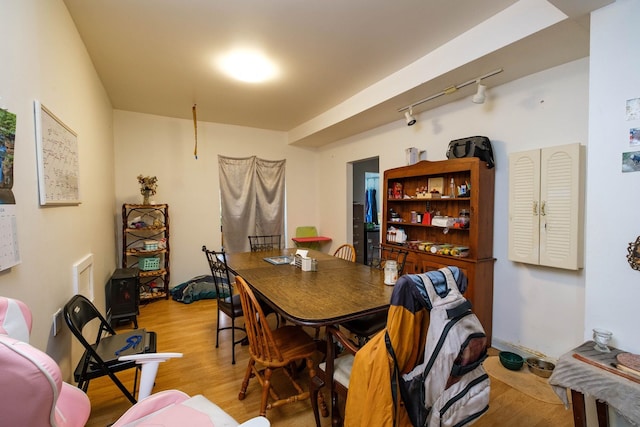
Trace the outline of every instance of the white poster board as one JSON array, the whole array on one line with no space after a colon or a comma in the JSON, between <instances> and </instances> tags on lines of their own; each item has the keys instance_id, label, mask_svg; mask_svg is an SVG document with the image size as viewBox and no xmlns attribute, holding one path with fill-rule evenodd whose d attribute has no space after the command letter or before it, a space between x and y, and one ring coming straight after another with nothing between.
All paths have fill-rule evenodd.
<instances>
[{"instance_id":1,"label":"white poster board","mask_svg":"<svg viewBox=\"0 0 640 427\"><path fill-rule=\"evenodd\" d=\"M36 99L34 105L36 132L38 175L40 205L76 205L80 203L79 188L79 161L77 137L76 133L67 126Z\"/></svg>"}]
</instances>

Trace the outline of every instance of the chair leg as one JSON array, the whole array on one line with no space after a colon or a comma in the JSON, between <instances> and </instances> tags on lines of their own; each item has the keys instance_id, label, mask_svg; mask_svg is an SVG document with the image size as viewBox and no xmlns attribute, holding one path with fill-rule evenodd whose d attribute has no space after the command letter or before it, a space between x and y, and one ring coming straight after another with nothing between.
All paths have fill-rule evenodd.
<instances>
[{"instance_id":1,"label":"chair leg","mask_svg":"<svg viewBox=\"0 0 640 427\"><path fill-rule=\"evenodd\" d=\"M243 400L246 396L246 392L253 369L253 368L255 364L255 360L252 358L250 358L243 381L241 387L238 397L239 400Z\"/></svg>"},{"instance_id":2,"label":"chair leg","mask_svg":"<svg viewBox=\"0 0 640 427\"><path fill-rule=\"evenodd\" d=\"M220 347L219 346L219 341L220 323L220 317L221 313L219 309L217 311L216 334L216 348Z\"/></svg>"},{"instance_id":3,"label":"chair leg","mask_svg":"<svg viewBox=\"0 0 640 427\"><path fill-rule=\"evenodd\" d=\"M235 347L236 343L235 338L235 319L233 316L231 319L231 324L232 344L232 365L235 365Z\"/></svg>"},{"instance_id":4,"label":"chair leg","mask_svg":"<svg viewBox=\"0 0 640 427\"><path fill-rule=\"evenodd\" d=\"M271 386L270 383L270 379L273 372L271 368L266 368L264 372L263 380L262 385L262 393L261 398L260 415L266 417L266 412L268 400L269 391Z\"/></svg>"}]
</instances>

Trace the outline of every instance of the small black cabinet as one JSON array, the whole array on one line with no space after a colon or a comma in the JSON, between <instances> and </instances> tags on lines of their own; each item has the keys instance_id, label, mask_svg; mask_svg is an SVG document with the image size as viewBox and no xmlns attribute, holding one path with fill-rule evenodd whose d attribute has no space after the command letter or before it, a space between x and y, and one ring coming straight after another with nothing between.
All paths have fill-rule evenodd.
<instances>
[{"instance_id":1,"label":"small black cabinet","mask_svg":"<svg viewBox=\"0 0 640 427\"><path fill-rule=\"evenodd\" d=\"M106 317L109 322L112 326L122 320L133 321L135 329L138 327L137 320L137 316L139 312L139 270L136 268L120 268L115 271L105 287Z\"/></svg>"}]
</instances>

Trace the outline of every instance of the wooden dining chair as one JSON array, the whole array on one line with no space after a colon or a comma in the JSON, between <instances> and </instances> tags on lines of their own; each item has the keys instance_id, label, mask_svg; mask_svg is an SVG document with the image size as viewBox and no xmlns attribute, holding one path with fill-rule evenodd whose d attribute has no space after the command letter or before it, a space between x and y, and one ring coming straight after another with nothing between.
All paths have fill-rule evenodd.
<instances>
[{"instance_id":1,"label":"wooden dining chair","mask_svg":"<svg viewBox=\"0 0 640 427\"><path fill-rule=\"evenodd\" d=\"M364 345L373 335L381 330L385 327L387 320L387 312L383 312L369 315L343 323L342 326L355 335L360 346ZM393 260L397 262L398 270L398 277L402 276L408 252L405 248L377 245L373 245L369 247L367 264L372 268L383 269L387 260Z\"/></svg>"},{"instance_id":2,"label":"wooden dining chair","mask_svg":"<svg viewBox=\"0 0 640 427\"><path fill-rule=\"evenodd\" d=\"M246 338L246 331L244 327L236 325L236 319L243 317L243 312L239 294L234 294L234 285L231 279L226 259L226 255L224 251L218 252L209 250L203 245L202 250L205 254L213 277L216 290L217 308L216 335L216 348L219 348L219 339L220 331L227 330L231 330L232 344L232 364L235 364L235 346L242 343ZM221 313L223 313L231 319L231 326L221 327ZM236 331L242 331L241 338L236 339Z\"/></svg>"},{"instance_id":3,"label":"wooden dining chair","mask_svg":"<svg viewBox=\"0 0 640 427\"><path fill-rule=\"evenodd\" d=\"M340 414L340 404L339 397L346 401L351 371L358 346L349 339L339 328L332 326L326 326L326 332L327 352L325 362L320 363L316 372L316 376L311 383L311 401L316 423L316 427L320 427L320 415L327 416L321 410L318 402L320 389L324 386L329 385L331 403L332 425L343 417ZM340 347L340 354L337 354Z\"/></svg>"},{"instance_id":4,"label":"wooden dining chair","mask_svg":"<svg viewBox=\"0 0 640 427\"><path fill-rule=\"evenodd\" d=\"M266 411L285 404L310 398L310 391L304 391L294 377L296 373L292 367L296 362L305 361L311 379L316 375L315 363L312 357L316 350L316 342L298 325L286 325L272 330L265 319L265 315L253 291L242 277L236 275L236 283L241 299L243 310L245 314L245 325L249 341L249 348L250 358L238 397L240 401L245 398L250 379L255 376L261 385L262 391L259 415L266 416ZM282 398L273 387L271 380L272 374L280 368L285 376L289 379L295 390L296 394Z\"/></svg>"},{"instance_id":5,"label":"wooden dining chair","mask_svg":"<svg viewBox=\"0 0 640 427\"><path fill-rule=\"evenodd\" d=\"M355 262L356 260L356 251L354 246L350 244L344 244L337 248L333 255L334 256L348 261Z\"/></svg>"},{"instance_id":6,"label":"wooden dining chair","mask_svg":"<svg viewBox=\"0 0 640 427\"><path fill-rule=\"evenodd\" d=\"M250 247L251 252L267 251L281 249L281 235L252 235L248 236Z\"/></svg>"}]
</instances>

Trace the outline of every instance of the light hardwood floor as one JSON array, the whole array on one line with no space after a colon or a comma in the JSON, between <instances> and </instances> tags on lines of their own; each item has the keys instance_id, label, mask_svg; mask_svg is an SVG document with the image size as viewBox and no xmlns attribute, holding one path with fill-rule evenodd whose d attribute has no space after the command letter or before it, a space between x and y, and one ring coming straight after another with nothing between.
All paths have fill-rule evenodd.
<instances>
[{"instance_id":1,"label":"light hardwood floor","mask_svg":"<svg viewBox=\"0 0 640 427\"><path fill-rule=\"evenodd\" d=\"M251 380L244 400L238 400L238 394L248 361L248 348L236 345L236 365L231 365L230 331L222 331L220 338L220 347L215 349L216 300L202 300L187 305L170 300L159 300L140 307L139 326L158 333L158 351L172 351L184 353L184 357L161 364L153 392L170 389L179 389L190 395L202 394L225 410L241 423L258 414L260 397L260 386L255 378ZM534 427L568 427L573 425L572 414L561 405L547 404L536 400L496 380L492 380L490 410L474 425L479 427L502 426ZM92 405L92 412L87 427L104 427L113 422L132 405L130 404L108 378L101 378L91 382L88 392ZM267 415L273 426L292 427L313 427L315 423L309 400L290 404L268 411ZM129 388L133 383L133 375L124 372L121 376ZM322 418L322 427L331 425L330 418ZM306 371L299 374L306 379ZM124 330L133 326L124 324Z\"/></svg>"}]
</instances>

